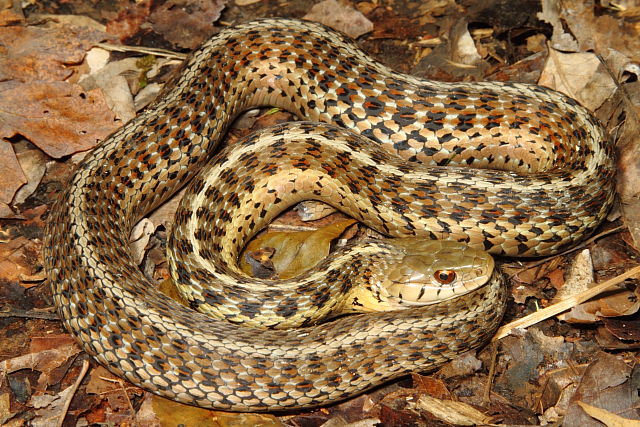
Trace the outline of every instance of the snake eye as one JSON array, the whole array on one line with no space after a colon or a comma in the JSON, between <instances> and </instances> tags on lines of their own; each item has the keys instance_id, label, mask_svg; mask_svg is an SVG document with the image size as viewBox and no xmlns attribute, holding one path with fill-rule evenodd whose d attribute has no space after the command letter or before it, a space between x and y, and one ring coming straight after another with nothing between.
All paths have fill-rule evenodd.
<instances>
[{"instance_id":1,"label":"snake eye","mask_svg":"<svg viewBox=\"0 0 640 427\"><path fill-rule=\"evenodd\" d=\"M452 283L455 279L456 277L456 273L452 270L437 270L434 274L435 279L439 282L443 284L448 284Z\"/></svg>"}]
</instances>

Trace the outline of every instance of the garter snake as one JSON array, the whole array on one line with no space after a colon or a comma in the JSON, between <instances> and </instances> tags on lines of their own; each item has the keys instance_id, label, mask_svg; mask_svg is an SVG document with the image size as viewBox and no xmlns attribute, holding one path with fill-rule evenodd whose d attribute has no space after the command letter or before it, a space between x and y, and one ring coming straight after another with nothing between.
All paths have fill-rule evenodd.
<instances>
[{"instance_id":1,"label":"garter snake","mask_svg":"<svg viewBox=\"0 0 640 427\"><path fill-rule=\"evenodd\" d=\"M375 149L368 155L340 150L325 171L336 178L354 171L351 189L369 224L390 235L456 240L497 255L536 256L554 253L590 234L604 217L613 200L613 157L602 128L592 115L573 100L543 87L514 83L444 83L407 76L388 69L360 51L353 42L319 24L287 19L266 19L227 28L198 48L185 62L179 74L150 107L105 140L82 162L49 215L44 251L45 263L57 308L63 323L87 352L114 373L146 389L184 403L221 409L262 411L315 406L339 400L406 372L431 368L487 341L499 323L506 297L504 287L489 285L452 300L416 309L353 316L317 326L287 330L261 330L216 320L178 304L157 292L135 264L128 248L129 232L135 222L174 193L211 159L229 123L243 110L264 104L284 108L310 121L331 123L358 133L390 154ZM385 161L398 154L407 163L392 165L404 178L411 179L414 162L431 168L409 192L400 187L397 174L385 179ZM310 149L308 155L324 159L322 151ZM360 169L350 166L356 157L364 161ZM220 196L234 205L236 199L229 194ZM286 143L278 148L286 156Z\"/></svg>"}]
</instances>

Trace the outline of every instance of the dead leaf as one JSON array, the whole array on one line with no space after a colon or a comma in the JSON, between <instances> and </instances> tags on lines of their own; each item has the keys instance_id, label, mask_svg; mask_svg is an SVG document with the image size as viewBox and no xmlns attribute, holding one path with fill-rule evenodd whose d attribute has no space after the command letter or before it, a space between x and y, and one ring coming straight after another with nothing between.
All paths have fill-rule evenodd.
<instances>
[{"instance_id":1,"label":"dead leaf","mask_svg":"<svg viewBox=\"0 0 640 427\"><path fill-rule=\"evenodd\" d=\"M0 137L8 138L19 134L28 139L52 157L59 158L76 152L90 149L100 140L112 133L118 126L114 119L113 113L108 109L100 90L85 91L79 86L64 82L38 82L22 83L15 81L0 82Z\"/></svg>"},{"instance_id":2,"label":"dead leaf","mask_svg":"<svg viewBox=\"0 0 640 427\"><path fill-rule=\"evenodd\" d=\"M0 139L0 156L3 160L0 164L0 202L9 205L12 201L17 190L27 182L27 178L24 174L10 142Z\"/></svg>"},{"instance_id":3,"label":"dead leaf","mask_svg":"<svg viewBox=\"0 0 640 427\"><path fill-rule=\"evenodd\" d=\"M50 376L54 370L62 365L81 351L77 344L74 343L69 345L61 346L55 349L41 351L36 353L32 353L6 360L0 362L0 380L3 380L10 373L23 369L29 369L41 372L38 381L38 389L43 390L51 384Z\"/></svg>"},{"instance_id":4,"label":"dead leaf","mask_svg":"<svg viewBox=\"0 0 640 427\"><path fill-rule=\"evenodd\" d=\"M584 106L593 111L600 107L605 100L611 97L616 88L616 84L606 71L597 57L592 53L563 53L554 49L550 49L548 59L540 77L539 84L559 91L577 100Z\"/></svg>"},{"instance_id":5,"label":"dead leaf","mask_svg":"<svg viewBox=\"0 0 640 427\"><path fill-rule=\"evenodd\" d=\"M49 14L29 13L29 22L33 22L44 23L43 27L48 28L62 28L66 31L72 27L84 27L95 30L106 35L106 26L88 16L80 15Z\"/></svg>"},{"instance_id":6,"label":"dead leaf","mask_svg":"<svg viewBox=\"0 0 640 427\"><path fill-rule=\"evenodd\" d=\"M29 348L30 353L36 353L47 350L50 350L66 346L72 346L76 344L75 339L71 335L67 334L59 334L55 335L51 335L40 337L37 336L31 337Z\"/></svg>"},{"instance_id":7,"label":"dead leaf","mask_svg":"<svg viewBox=\"0 0 640 427\"><path fill-rule=\"evenodd\" d=\"M10 401L11 401L9 393L2 393L0 396L0 422L4 427L7 421L16 414L10 411Z\"/></svg>"},{"instance_id":8,"label":"dead leaf","mask_svg":"<svg viewBox=\"0 0 640 427\"><path fill-rule=\"evenodd\" d=\"M274 415L266 414L230 413L199 408L175 402L155 395L147 394L140 409L136 415L136 419L140 425L177 425L207 427L241 427L245 426L270 427L281 427L285 426Z\"/></svg>"},{"instance_id":9,"label":"dead leaf","mask_svg":"<svg viewBox=\"0 0 640 427\"><path fill-rule=\"evenodd\" d=\"M604 423L608 427L640 427L640 421L630 419L621 417L613 413L603 409L578 401L577 403L587 414L596 419Z\"/></svg>"},{"instance_id":10,"label":"dead leaf","mask_svg":"<svg viewBox=\"0 0 640 427\"><path fill-rule=\"evenodd\" d=\"M47 158L40 150L32 149L26 149L17 154L18 160L27 180L26 185L22 186L16 193L13 202L15 204L21 204L36 190L46 171L46 164Z\"/></svg>"},{"instance_id":11,"label":"dead leaf","mask_svg":"<svg viewBox=\"0 0 640 427\"><path fill-rule=\"evenodd\" d=\"M561 6L556 0L542 0L542 11L537 14L537 16L540 20L548 23L552 26L553 30L551 41L553 48L556 49L567 52L576 52L578 49L578 44L572 35L565 31L560 15Z\"/></svg>"},{"instance_id":12,"label":"dead leaf","mask_svg":"<svg viewBox=\"0 0 640 427\"><path fill-rule=\"evenodd\" d=\"M583 427L587 425L592 425L593 421L584 411L578 402L586 403L616 414L621 417L636 420L640 419L637 408L639 402L637 391L640 386L640 368L636 366L632 367L626 364L622 357L600 352L594 360L586 369L564 418L563 427Z\"/></svg>"},{"instance_id":13,"label":"dead leaf","mask_svg":"<svg viewBox=\"0 0 640 427\"><path fill-rule=\"evenodd\" d=\"M32 267L28 260L27 253L41 248L34 242L23 236L18 236L5 242L0 242L0 279L8 281L20 281L21 277L30 275L32 272Z\"/></svg>"},{"instance_id":14,"label":"dead leaf","mask_svg":"<svg viewBox=\"0 0 640 427\"><path fill-rule=\"evenodd\" d=\"M607 125L606 129L615 141L617 150L617 162L616 191L623 216L624 223L630 234L631 240L623 235L623 240L628 241L635 247L636 251L640 250L640 82L633 81L622 85L619 89L598 111L598 118Z\"/></svg>"},{"instance_id":15,"label":"dead leaf","mask_svg":"<svg viewBox=\"0 0 640 427\"><path fill-rule=\"evenodd\" d=\"M118 61L114 61L106 64L98 70L92 71L91 74L80 80L79 84L86 90L92 90L98 88L102 89L107 104L116 117L125 123L135 117L136 113L133 97L127 77L127 74L132 75L136 81L136 87L140 70L137 66L138 58L128 58Z\"/></svg>"},{"instance_id":16,"label":"dead leaf","mask_svg":"<svg viewBox=\"0 0 640 427\"><path fill-rule=\"evenodd\" d=\"M276 251L271 260L279 278L284 279L295 277L313 267L328 255L331 244L334 240L342 235L347 228L357 222L352 219L340 221L315 231L304 231L292 233L282 232L267 232L251 241L247 246L240 258L240 267L246 274L251 274L252 268L245 258L246 253L255 252L262 248L272 248Z\"/></svg>"},{"instance_id":17,"label":"dead leaf","mask_svg":"<svg viewBox=\"0 0 640 427\"><path fill-rule=\"evenodd\" d=\"M450 33L451 51L451 60L453 64L460 66L468 66L475 67L482 59L468 30L467 21L462 20L453 26Z\"/></svg>"},{"instance_id":18,"label":"dead leaf","mask_svg":"<svg viewBox=\"0 0 640 427\"><path fill-rule=\"evenodd\" d=\"M176 46L192 49L198 46L214 32L213 23L219 19L221 12L226 4L226 0L170 0L160 5L153 10L149 19L155 31Z\"/></svg>"},{"instance_id":19,"label":"dead leaf","mask_svg":"<svg viewBox=\"0 0 640 427\"><path fill-rule=\"evenodd\" d=\"M151 11L152 1L148 0L136 1L134 5L128 4L120 10L117 16L109 21L106 26L107 32L116 36L120 40L125 40L140 31L140 26L145 23L148 18Z\"/></svg>"},{"instance_id":20,"label":"dead leaf","mask_svg":"<svg viewBox=\"0 0 640 427\"><path fill-rule=\"evenodd\" d=\"M303 18L309 20L319 22L344 33L353 38L356 38L373 30L373 23L366 18L362 13L355 9L348 2L333 0L325 0L315 4Z\"/></svg>"},{"instance_id":21,"label":"dead leaf","mask_svg":"<svg viewBox=\"0 0 640 427\"><path fill-rule=\"evenodd\" d=\"M603 321L604 327L614 336L619 340L623 340L630 343L635 347L639 346L640 338L640 320L633 316L634 317L620 318L604 318Z\"/></svg>"},{"instance_id":22,"label":"dead leaf","mask_svg":"<svg viewBox=\"0 0 640 427\"><path fill-rule=\"evenodd\" d=\"M640 49L640 35L634 23L619 19L608 13L595 13L599 9L591 3L580 0L563 0L560 15L562 21L578 42L580 51L591 51L603 56L605 60L613 70L617 71L611 62L612 56L621 53L633 62L637 63L640 59L639 55Z\"/></svg>"},{"instance_id":23,"label":"dead leaf","mask_svg":"<svg viewBox=\"0 0 640 427\"><path fill-rule=\"evenodd\" d=\"M56 81L67 79L74 71L66 65L81 63L85 54L94 44L110 38L107 34L84 27L66 28L44 28L32 26L11 26L9 27L0 27L0 44L3 48L3 53L0 57L0 81L11 80L19 80L26 82L39 80Z\"/></svg>"},{"instance_id":24,"label":"dead leaf","mask_svg":"<svg viewBox=\"0 0 640 427\"><path fill-rule=\"evenodd\" d=\"M123 419L127 419L133 416L134 412L128 393L139 395L143 394L142 389L134 386L110 373L106 368L99 366L91 370L86 388L86 392L90 394L95 394L99 396L101 400L106 400L110 408L108 412L100 422L106 423L113 422L117 422L117 418Z\"/></svg>"}]
</instances>

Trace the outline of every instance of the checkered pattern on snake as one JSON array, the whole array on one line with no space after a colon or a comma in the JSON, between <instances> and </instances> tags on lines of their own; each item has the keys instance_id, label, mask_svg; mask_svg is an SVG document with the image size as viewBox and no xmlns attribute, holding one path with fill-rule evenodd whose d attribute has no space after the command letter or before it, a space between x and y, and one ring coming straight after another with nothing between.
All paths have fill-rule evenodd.
<instances>
[{"instance_id":1,"label":"checkered pattern on snake","mask_svg":"<svg viewBox=\"0 0 640 427\"><path fill-rule=\"evenodd\" d=\"M572 100L543 87L513 83L443 83L415 78L391 71L361 52L353 42L318 24L284 19L266 19L225 29L192 54L177 77L152 106L107 139L84 160L49 216L45 247L45 263L58 311L65 325L87 351L112 372L148 390L185 403L222 409L259 411L315 406L339 400L410 371L429 369L485 342L496 328L504 308L505 287L490 285L453 300L420 309L352 316L318 326L288 330L257 330L208 318L159 294L136 266L128 247L129 232L135 222L170 196L211 158L227 126L242 110L261 105L279 106L309 120L333 123L358 133L408 161L397 170L408 177L411 163L437 166L422 179L430 185L407 191L400 187L398 177L379 177L377 187L367 191L368 170L356 170L363 187L357 187L355 203L392 204L384 211L401 222L391 225L382 211L367 208L382 232L460 240L496 254L531 256L553 253L585 237L599 224L613 200L613 159L601 127L591 114ZM333 162L328 174L341 175L357 155L346 152ZM440 167L445 165L512 170L503 172L456 169L450 180Z\"/></svg>"}]
</instances>

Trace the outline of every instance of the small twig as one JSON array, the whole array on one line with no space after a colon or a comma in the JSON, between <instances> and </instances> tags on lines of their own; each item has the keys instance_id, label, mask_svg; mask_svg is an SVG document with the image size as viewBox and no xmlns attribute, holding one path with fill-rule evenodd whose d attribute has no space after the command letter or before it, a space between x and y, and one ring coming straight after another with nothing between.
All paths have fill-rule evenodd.
<instances>
[{"instance_id":1,"label":"small twig","mask_svg":"<svg viewBox=\"0 0 640 427\"><path fill-rule=\"evenodd\" d=\"M57 426L62 427L65 418L69 408L71 402L80 384L87 372L89 367L89 363L88 360L84 360L81 370L68 395L64 405L63 410L58 421Z\"/></svg>"},{"instance_id":2,"label":"small twig","mask_svg":"<svg viewBox=\"0 0 640 427\"><path fill-rule=\"evenodd\" d=\"M24 318L28 318L48 320L60 320L59 316L55 313L30 310L11 309L6 311L0 311L0 318L9 318L13 317Z\"/></svg>"},{"instance_id":3,"label":"small twig","mask_svg":"<svg viewBox=\"0 0 640 427\"><path fill-rule=\"evenodd\" d=\"M483 397L483 403L489 403L490 399L491 390L493 383L495 372L497 357L499 343L496 341L491 341L491 361L488 375Z\"/></svg>"},{"instance_id":4,"label":"small twig","mask_svg":"<svg viewBox=\"0 0 640 427\"><path fill-rule=\"evenodd\" d=\"M107 43L99 43L95 45L106 50L120 52L132 52L141 53L149 55L153 55L159 57L163 57L183 61L188 55L163 49L144 47L118 45Z\"/></svg>"},{"instance_id":5,"label":"small twig","mask_svg":"<svg viewBox=\"0 0 640 427\"><path fill-rule=\"evenodd\" d=\"M627 279L640 274L640 266L637 266L622 274L595 286L527 316L521 318L499 328L492 341L496 341L509 335L513 329L520 328L525 328L563 312L604 292L623 282Z\"/></svg>"}]
</instances>

